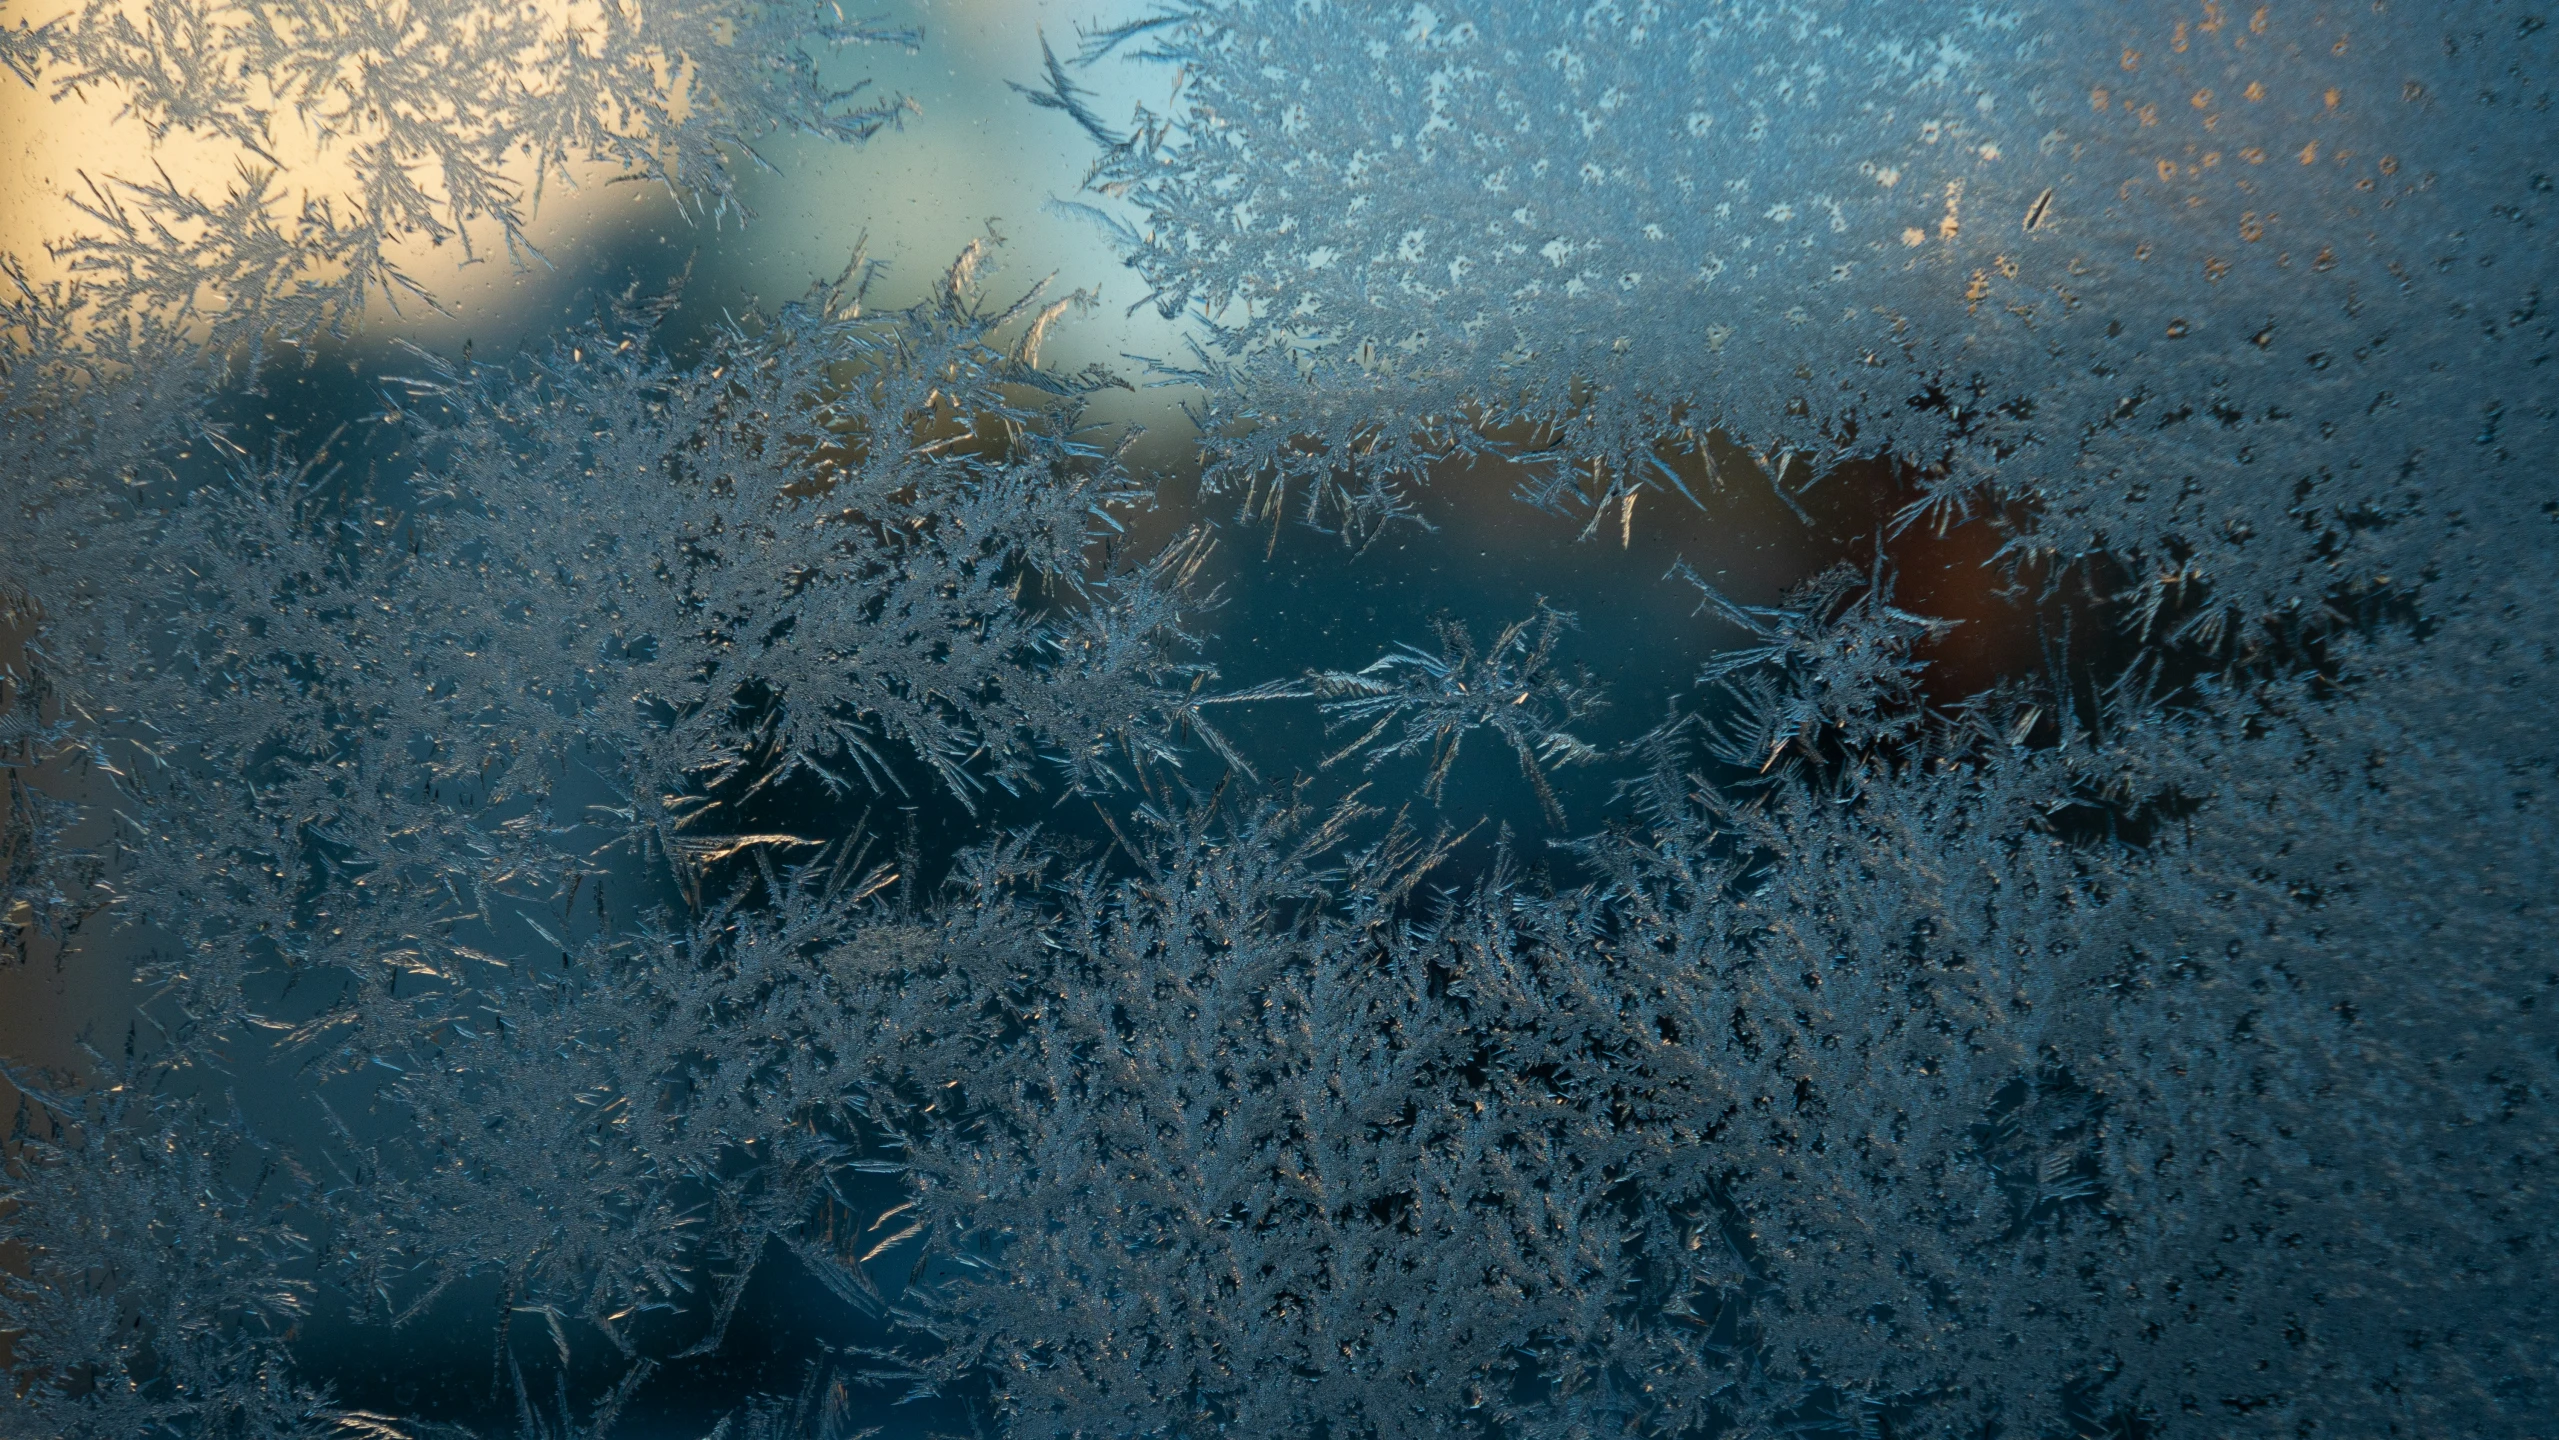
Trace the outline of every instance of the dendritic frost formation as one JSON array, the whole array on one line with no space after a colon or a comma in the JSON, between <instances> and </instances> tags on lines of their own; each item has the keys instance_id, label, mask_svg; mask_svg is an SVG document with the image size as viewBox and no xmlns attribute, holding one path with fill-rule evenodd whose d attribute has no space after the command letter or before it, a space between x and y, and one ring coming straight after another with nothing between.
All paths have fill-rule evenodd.
<instances>
[{"instance_id":1,"label":"dendritic frost formation","mask_svg":"<svg viewBox=\"0 0 2559 1440\"><path fill-rule=\"evenodd\" d=\"M58 284L7 271L0 943L14 965L114 995L68 1070L11 1058L0 1255L1 1435L110 1437L960 1433L1014 1436L2541 1435L2559 1372L2548 1227L2554 1091L2554 435L2551 40L2530 6L1649 4L1436 6L1193 0L1089 36L1022 90L1094 141L1084 205L1196 348L1151 376L1190 384L1206 492L1370 541L1464 466L1507 467L1530 501L1629 536L1638 491L1721 524L1747 480L1798 522L1866 475L1884 519L1780 596L1739 595L1685 561L1662 582L1730 644L1640 739L1606 740L1600 678L1574 662L1573 596L1250 686L1209 664L1226 570L1264 552L1176 522L1092 397L1144 376L1043 365L1043 340L1091 299L1002 281L977 243L913 306L872 305L873 265L673 346L667 301L626 294L507 364L377 345L361 421L252 447L223 407L425 293L393 256L408 238L521 247L540 186L596 161L725 216L755 141L779 127L862 141L908 113L827 80L822 51L904 35L799 6L239 5L147 0L0 31L0 60L38 87L116 94L153 133L212 137L254 162L219 201L164 179L98 181ZM1946 661L1993 622L1932 616L1896 570L1915 538L1973 534L2031 656L1977 687ZM468 1376L415 1403L343 1364L344 1347L463 1334ZM1449 777L1500 748L1533 802L1516 830L1451 812ZM1091 68L1136 58L1177 68L1173 100L1121 122L1085 88ZM281 132L293 126L354 178L285 208ZM810 1340L786 1384L720 1369L749 1332ZM1324 734L1301 764L1231 719L1295 710ZM1557 794L1589 771L1617 782L1604 815Z\"/></svg>"},{"instance_id":2,"label":"dendritic frost formation","mask_svg":"<svg viewBox=\"0 0 2559 1440\"><path fill-rule=\"evenodd\" d=\"M2510 6L2456 5L2427 16L2273 5L1895 7L1808 4L1312 5L1203 1L1093 37L1093 53L1134 47L1182 75L1177 109L1108 125L1058 64L1043 97L1076 113L1103 147L1086 187L1135 211L1114 232L1159 306L1204 314L1208 340L1175 373L1202 381L1210 473L1237 487L1281 485L1356 526L1369 480L1517 434L1544 502L1603 506L1632 487L1686 487L1670 460L1722 429L1773 458L1767 482L1799 490L1841 456L1891 451L1930 470L1906 520L1939 525L2022 500L2038 515L2020 547L2067 558L2102 550L2169 585L2198 582L2244 608L2304 604L2341 581L2406 576L2435 552L2451 512L2484 529L2534 513L2480 510L2512 486L2470 487L2478 468L2533 464L2552 438L2539 368L2552 180L2534 146L2550 104L2540 19Z\"/></svg>"}]
</instances>

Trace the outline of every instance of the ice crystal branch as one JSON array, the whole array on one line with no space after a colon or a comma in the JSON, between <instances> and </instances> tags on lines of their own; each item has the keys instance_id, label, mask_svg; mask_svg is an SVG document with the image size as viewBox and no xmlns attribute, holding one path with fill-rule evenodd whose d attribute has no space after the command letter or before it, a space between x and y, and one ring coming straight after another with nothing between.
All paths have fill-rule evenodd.
<instances>
[{"instance_id":1,"label":"ice crystal branch","mask_svg":"<svg viewBox=\"0 0 2559 1440\"><path fill-rule=\"evenodd\" d=\"M1843 565L1801 582L1778 607L1741 606L1682 563L1671 572L1704 594L1698 611L1744 631L1754 643L1723 651L1701 671L1700 680L1717 688L1724 708L1712 722L1716 757L1737 768L1766 776L1780 764L1821 758L1824 737L1854 752L1909 736L1927 726L1929 715L1916 683L1927 663L1912 656L1915 645L1943 638L1957 623L1912 614L1890 604L1892 584L1879 563L1869 575Z\"/></svg>"},{"instance_id":2,"label":"ice crystal branch","mask_svg":"<svg viewBox=\"0 0 2559 1440\"><path fill-rule=\"evenodd\" d=\"M1219 696L1205 703L1245 703L1312 698L1331 729L1367 728L1323 763L1324 769L1361 754L1368 769L1390 760L1425 754L1430 758L1422 793L1438 803L1468 733L1488 729L1510 747L1551 822L1560 827L1565 819L1545 775L1549 769L1595 760L1600 752L1565 728L1603 706L1601 688L1584 672L1568 673L1553 651L1573 620L1569 614L1541 605L1535 614L1508 625L1481 651L1463 623L1446 619L1434 622L1441 646L1437 656L1406 645L1355 672L1328 671Z\"/></svg>"}]
</instances>

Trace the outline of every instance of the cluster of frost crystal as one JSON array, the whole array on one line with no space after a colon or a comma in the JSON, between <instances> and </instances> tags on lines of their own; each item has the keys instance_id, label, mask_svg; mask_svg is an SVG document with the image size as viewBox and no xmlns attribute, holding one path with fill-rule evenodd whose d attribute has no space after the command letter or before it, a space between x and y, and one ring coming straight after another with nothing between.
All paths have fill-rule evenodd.
<instances>
[{"instance_id":1,"label":"cluster of frost crystal","mask_svg":"<svg viewBox=\"0 0 2559 1440\"><path fill-rule=\"evenodd\" d=\"M76 201L94 227L62 244L95 300L111 309L192 310L248 339L262 326L296 330L361 309L367 295L433 301L391 252L416 239L473 250L493 227L507 252L520 253L541 190L595 164L660 184L714 219L741 209L733 168L777 129L858 141L902 120L907 101L871 101L822 79L820 57L853 43L914 43L915 35L847 23L832 4L692 2L536 6L479 0L296 1L158 0L137 7L93 0L72 13L0 33L0 62L58 98L102 92L158 139L175 132L234 147L241 159L236 185L220 197L201 193L167 175L97 177ZM322 183L288 172L275 151L316 154Z\"/></svg>"},{"instance_id":2,"label":"cluster of frost crystal","mask_svg":"<svg viewBox=\"0 0 2559 1440\"><path fill-rule=\"evenodd\" d=\"M1212 470L1233 485L1299 489L1310 517L1357 527L1393 513L1392 474L1487 450L1523 459L1541 501L1604 505L1635 485L1688 487L1664 461L1720 430L1818 475L1837 457L1888 452L1932 471L1907 520L1941 523L2024 504L2021 550L2066 558L2107 550L2166 586L2202 580L2242 606L2305 605L2341 579L2407 578L2451 524L2509 523L2527 511L2473 491L2477 470L2519 474L2554 441L2545 380L2552 169L2546 150L2549 44L2535 19L2492 4L2404 14L2217 3L2098 12L2070 3L1888 10L1848 3L1328 4L1192 0L1093 40L1180 67L1179 103L1116 131L1056 64L1044 99L1078 115L1104 147L1086 187L1130 217L1107 222L1165 313L1197 312L1208 336L1197 360L1169 372L1207 386L1201 418Z\"/></svg>"},{"instance_id":3,"label":"cluster of frost crystal","mask_svg":"<svg viewBox=\"0 0 2559 1440\"><path fill-rule=\"evenodd\" d=\"M245 453L212 417L223 362L332 314L179 238L152 262L228 297L217 325L95 243L87 282L18 286L1 316L1 940L21 966L140 985L75 1077L8 1063L16 1120L0 1156L0 1434L170 1437L446 1434L341 1402L299 1364L309 1329L484 1323L517 1435L601 1437L725 1354L768 1266L823 1289L831 1351L795 1396L736 1396L715 1437L837 1436L907 1400L1002 1436L2533 1435L2546 1431L2559 1291L2544 1231L2559 1142L2559 873L2554 429L2546 28L2508 6L1888 9L1808 3L1436 6L1189 0L1102 38L1182 65L1179 107L1116 132L1055 60L1040 98L1092 131L1130 259L1169 310L1201 305L1202 454L1215 480L1358 531L1410 512L1413 477L1452 454L1519 460L1535 500L1631 508L1637 485L1712 493L1739 444L1794 512L1839 456L1894 455L1900 528L1984 529L2042 655L1960 695L1934 663L1970 637L1897 589L1894 537L1760 605L1676 569L1741 641L1639 742L1600 746L1562 610L1239 691L1191 658L1209 535L1131 554L1126 516L1153 496L1082 420L1099 374L1042 370L1039 344L1075 299L987 303L975 246L914 309L866 314L856 275L669 358L649 306L622 306L510 368L407 356L363 430L302 455ZM300 96L393 190L441 174L435 212L364 200L381 233L515 213L471 194L488 136L703 184L715 146L827 108L779 10L605 8L606 70L517 11L190 8L176 0L10 33L0 57L66 84L118 84L150 120L263 144L266 95ZM1308 700L1367 768L1443 802L1466 736L1492 731L1560 830L1554 766L1620 766L1619 805L1545 851L1271 785L1209 708ZM196 220L282 277L348 262L327 209L270 236L255 195ZM871 859L856 813L904 797L966 831L955 857ZM1096 840L996 828L997 799L1074 794Z\"/></svg>"}]
</instances>

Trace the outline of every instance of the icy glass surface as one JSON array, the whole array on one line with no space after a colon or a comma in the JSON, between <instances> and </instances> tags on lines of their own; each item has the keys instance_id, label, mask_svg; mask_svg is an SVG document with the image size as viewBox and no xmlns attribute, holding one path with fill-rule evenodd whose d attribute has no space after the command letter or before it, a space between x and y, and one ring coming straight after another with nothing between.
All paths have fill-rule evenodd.
<instances>
[{"instance_id":1,"label":"icy glass surface","mask_svg":"<svg viewBox=\"0 0 2559 1440\"><path fill-rule=\"evenodd\" d=\"M2007 501L2034 505L2033 547L2071 557L2097 549L2257 604L2303 603L2324 587L2423 563L2451 510L2481 519L2470 472L2547 448L2548 398L2535 392L2552 191L2541 147L2551 98L2540 19L2511 7L2131 6L1893 7L1756 4L1432 7L1210 2L1096 35L1087 52L1139 49L1183 75L1179 104L1119 125L1080 103L1073 69L1053 70L1049 102L1073 107L1104 147L1086 189L1128 202L1119 242L1162 308L1200 307L1211 327L1198 363L1212 471L1237 486L1295 483L1356 526L1388 506L1369 485L1504 427L1535 432L1528 490L1548 502L1608 505L1630 488L1684 485L1658 462L1716 429L1747 439L1778 486L1800 490L1841 455L1891 453L1935 471L1901 522L1958 518Z\"/></svg>"},{"instance_id":2,"label":"icy glass surface","mask_svg":"<svg viewBox=\"0 0 2559 1440\"><path fill-rule=\"evenodd\" d=\"M942 0L876 18L799 5L7 3L16 206L0 225L0 1266L0 1435L36 1437L1660 1437L2544 1435L2559 1393L2551 1255L2559 850L2551 819L2559 520L2550 16L2535 4L1390 4Z\"/></svg>"}]
</instances>

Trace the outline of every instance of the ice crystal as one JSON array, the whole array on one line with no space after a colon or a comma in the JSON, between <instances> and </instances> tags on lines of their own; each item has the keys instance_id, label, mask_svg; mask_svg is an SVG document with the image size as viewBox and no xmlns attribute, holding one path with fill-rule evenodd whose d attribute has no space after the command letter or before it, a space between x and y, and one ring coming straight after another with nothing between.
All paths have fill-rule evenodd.
<instances>
[{"instance_id":1,"label":"ice crystal","mask_svg":"<svg viewBox=\"0 0 2559 1440\"><path fill-rule=\"evenodd\" d=\"M1369 770L1388 760L1426 754L1430 760L1421 793L1439 802L1468 733L1489 729L1511 748L1547 815L1560 827L1564 817L1545 775L1550 768L1597 759L1596 749L1564 728L1605 703L1587 674L1568 676L1553 650L1573 617L1542 607L1539 613L1505 627L1490 647L1481 651L1462 622L1438 620L1439 655L1404 646L1356 672L1328 671L1204 700L1206 704L1314 698L1330 726L1366 729L1318 767L1325 769L1361 753Z\"/></svg>"}]
</instances>

